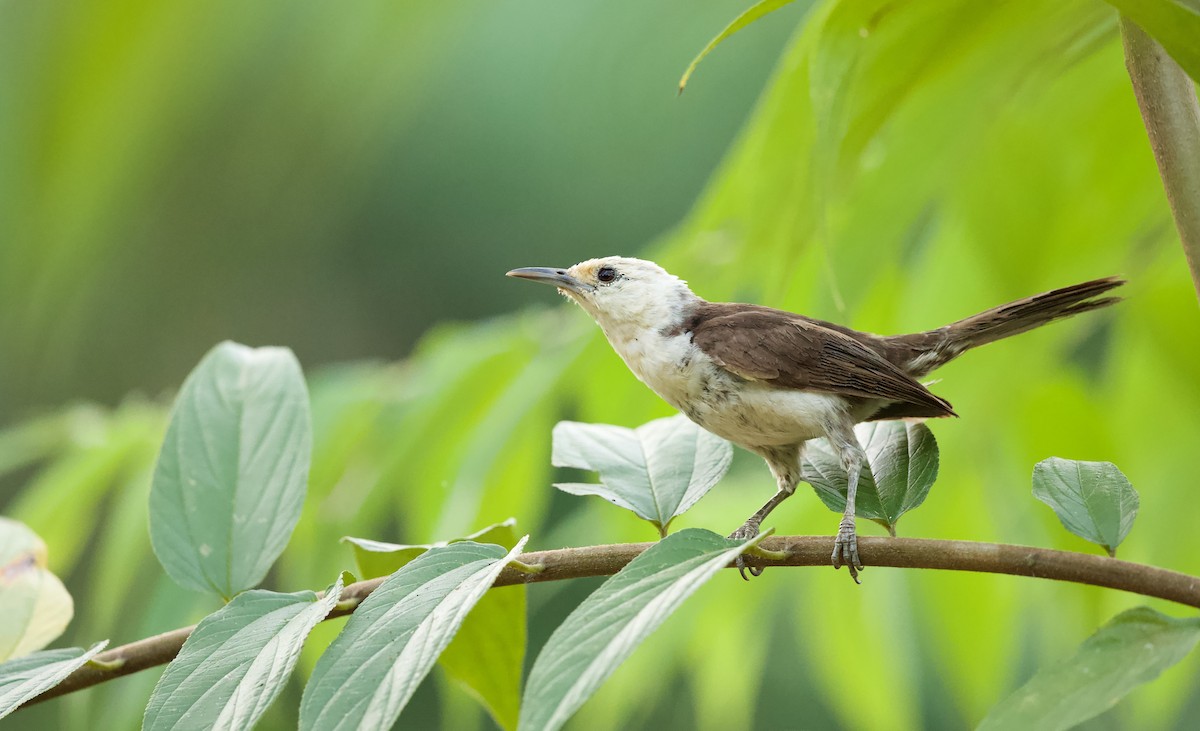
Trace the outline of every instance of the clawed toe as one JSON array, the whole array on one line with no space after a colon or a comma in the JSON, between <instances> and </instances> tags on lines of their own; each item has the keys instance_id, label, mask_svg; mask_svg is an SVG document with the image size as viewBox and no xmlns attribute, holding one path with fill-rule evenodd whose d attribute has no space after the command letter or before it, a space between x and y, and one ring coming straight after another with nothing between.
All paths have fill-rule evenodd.
<instances>
[{"instance_id":1,"label":"clawed toe","mask_svg":"<svg viewBox=\"0 0 1200 731\"><path fill-rule=\"evenodd\" d=\"M840 569L843 564L847 565L851 578L857 583L861 583L858 578L858 572L864 568L858 553L856 533L853 520L843 519L836 537L834 548L831 558L834 569Z\"/></svg>"},{"instance_id":2,"label":"clawed toe","mask_svg":"<svg viewBox=\"0 0 1200 731\"><path fill-rule=\"evenodd\" d=\"M748 570L751 575L756 577L762 574L764 568L762 567L749 566L745 562L744 556L739 555L735 560L735 564L743 580L749 581L749 577L745 574Z\"/></svg>"},{"instance_id":3,"label":"clawed toe","mask_svg":"<svg viewBox=\"0 0 1200 731\"><path fill-rule=\"evenodd\" d=\"M729 540L744 540L753 538L759 534L759 526L751 520L729 535ZM741 576L744 580L749 581L749 577L746 575L747 569L751 575L756 577L762 574L764 569L760 567L748 566L745 562L744 556L740 555L735 559L735 564Z\"/></svg>"},{"instance_id":4,"label":"clawed toe","mask_svg":"<svg viewBox=\"0 0 1200 731\"><path fill-rule=\"evenodd\" d=\"M757 523L747 522L728 536L728 540L744 540L756 537L759 533L759 527Z\"/></svg>"}]
</instances>

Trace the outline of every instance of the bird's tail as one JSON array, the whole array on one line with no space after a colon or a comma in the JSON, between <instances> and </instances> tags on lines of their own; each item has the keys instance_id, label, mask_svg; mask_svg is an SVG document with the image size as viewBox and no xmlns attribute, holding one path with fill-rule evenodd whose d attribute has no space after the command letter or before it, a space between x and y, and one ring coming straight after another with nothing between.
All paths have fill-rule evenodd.
<instances>
[{"instance_id":1,"label":"bird's tail","mask_svg":"<svg viewBox=\"0 0 1200 731\"><path fill-rule=\"evenodd\" d=\"M906 368L914 376L923 375L972 348L1022 333L1060 319L1111 305L1122 299L1116 296L1102 297L1098 296L1125 283L1121 277L1106 277L1054 290L1001 305L935 330L908 336L900 336L897 340L912 339L902 344L911 348L913 355Z\"/></svg>"}]
</instances>

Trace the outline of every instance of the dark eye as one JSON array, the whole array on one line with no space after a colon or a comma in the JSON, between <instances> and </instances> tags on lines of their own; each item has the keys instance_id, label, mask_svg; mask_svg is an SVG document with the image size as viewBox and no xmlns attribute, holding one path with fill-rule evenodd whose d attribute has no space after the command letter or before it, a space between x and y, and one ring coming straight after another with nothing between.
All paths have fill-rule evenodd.
<instances>
[{"instance_id":1,"label":"dark eye","mask_svg":"<svg viewBox=\"0 0 1200 731\"><path fill-rule=\"evenodd\" d=\"M609 283L615 280L617 274L615 269L605 265L598 270L597 275L598 280L603 283Z\"/></svg>"}]
</instances>

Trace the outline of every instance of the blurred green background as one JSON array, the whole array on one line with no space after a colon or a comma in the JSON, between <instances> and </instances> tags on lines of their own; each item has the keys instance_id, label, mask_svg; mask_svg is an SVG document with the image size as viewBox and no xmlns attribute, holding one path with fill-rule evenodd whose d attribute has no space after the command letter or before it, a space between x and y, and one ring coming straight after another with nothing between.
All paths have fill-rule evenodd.
<instances>
[{"instance_id":1,"label":"blurred green background","mask_svg":"<svg viewBox=\"0 0 1200 731\"><path fill-rule=\"evenodd\" d=\"M1121 557L1200 574L1200 540L1191 457L1200 434L1200 315L1125 72L1113 10L1098 0L797 3L749 28L707 59L681 98L673 88L686 63L745 3L530 2L81 2L0 3L0 513L25 521L49 543L51 564L76 597L76 619L62 644L122 643L196 621L215 607L169 583L148 549L145 493L172 391L206 350L221 339L292 346L308 369L317 448L305 516L268 585L285 590L323 586L353 562L344 534L408 543L456 536L514 515L535 549L655 538L654 529L600 501L557 494L549 461L549 428L563 417L633 426L671 411L627 372L584 315L543 290L501 277L513 265L559 265L611 253L650 255L711 299L755 300L881 333L925 329L1043 289L1119 272L1131 279L1122 306L986 348L942 369L936 388L964 418L931 425L941 445L942 473L925 505L899 524L903 535L1015 542L1091 551L1029 495L1032 465L1050 455L1117 462L1141 493L1142 511ZM574 728L961 728L1136 598L1108 591L1004 577L867 569L862 588L832 570L775 570L746 585L730 571L709 583L622 668L572 722ZM158 672L143 673L0 720L1 728L135 728ZM1184 729L1200 710L1200 661L1194 656L1086 728ZM725 482L673 526L732 530L773 490L762 461L741 453ZM492 728L492 722L463 690L435 672L399 720L402 728ZM529 658L595 581L532 587ZM833 533L837 518L805 491L771 517L779 533ZM311 638L296 679L262 725L292 728L302 679L337 628L328 622Z\"/></svg>"}]
</instances>

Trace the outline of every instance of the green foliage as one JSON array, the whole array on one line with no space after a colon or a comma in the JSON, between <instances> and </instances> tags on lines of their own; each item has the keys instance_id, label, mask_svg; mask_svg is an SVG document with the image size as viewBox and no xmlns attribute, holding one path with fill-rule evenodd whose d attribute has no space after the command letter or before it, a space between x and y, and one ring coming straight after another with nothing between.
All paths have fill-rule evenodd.
<instances>
[{"instance_id":1,"label":"green foliage","mask_svg":"<svg viewBox=\"0 0 1200 731\"><path fill-rule=\"evenodd\" d=\"M18 658L40 649L59 637L71 620L73 613L72 599L59 579L46 568L47 552L45 543L26 526L16 521L0 517L0 616L5 619L0 625L0 662L13 658Z\"/></svg>"},{"instance_id":2,"label":"green foliage","mask_svg":"<svg viewBox=\"0 0 1200 731\"><path fill-rule=\"evenodd\" d=\"M1023 686L992 710L979 727L980 731L1022 730L1033 729L1052 731L1071 728L1106 711L1137 686L1155 679L1165 670L1183 659L1200 640L1200 618L1171 618L1144 606L1120 613L1082 644L1074 656L1041 670Z\"/></svg>"},{"instance_id":3,"label":"green foliage","mask_svg":"<svg viewBox=\"0 0 1200 731\"><path fill-rule=\"evenodd\" d=\"M519 728L526 731L550 731L561 728L606 679L680 604L716 573L762 538L734 542L702 529L686 529L663 539L633 560L591 595L555 630L532 667L522 703Z\"/></svg>"},{"instance_id":4,"label":"green foliage","mask_svg":"<svg viewBox=\"0 0 1200 731\"><path fill-rule=\"evenodd\" d=\"M490 589L479 601L464 621L453 639L438 658L438 662L450 677L459 682L482 702L499 726L509 731L517 727L522 678L527 641L527 609L526 586L518 585Z\"/></svg>"},{"instance_id":5,"label":"green foliage","mask_svg":"<svg viewBox=\"0 0 1200 731\"><path fill-rule=\"evenodd\" d=\"M645 251L711 299L756 301L882 333L931 328L1010 298L1120 271L1131 278L1129 301L1098 317L1080 318L969 354L940 372L939 390L964 417L938 426L943 489L905 524L913 534L1068 546L1073 539L1021 492L1031 463L1052 452L1113 459L1143 488L1146 509L1125 557L1200 573L1200 535L1193 530L1191 471L1200 401L1200 353L1194 338L1200 318L1125 73L1111 9L1096 0L914 3L824 2L803 22L737 143L681 226ZM627 372L582 313L565 309L437 328L404 364L328 367L311 377L314 449L309 491L293 540L266 581L281 590L319 586L351 559L330 548L346 533L417 544L516 514L541 546L644 540L644 527L603 506L552 503L549 430L561 418L632 426L670 412ZM1025 670L1069 653L1068 638L1130 604L1120 595L986 577L880 571L859 591L831 572L813 571L801 581L781 570L708 604L685 604L686 621L668 623L650 640L654 651L637 654L580 710L579 725L600 731L630 727L673 701L664 728L774 727L961 728L978 719ZM157 570L144 533L144 497L166 416L164 405L131 399L114 409L78 407L1 432L0 461L25 487L4 511L28 524L51 544L50 567L70 585L80 606L102 608L73 627L67 640L81 645L98 636L142 637L205 616L210 598L179 596L170 582L146 582ZM64 352L58 301L94 302L76 253L84 251L83 233L111 228L117 186L99 186L77 205L78 173L50 190L45 207L65 214L52 233L57 267L41 277L21 256L0 267L7 318L28 308L30 340L52 339L51 354ZM131 728L141 715L153 678L144 675L24 712L49 727ZM1149 729L1189 728L1199 669L1192 663L1133 693L1102 723ZM724 532L735 528L774 487L761 463L744 459L679 522ZM110 125L48 139L46 149L96 151L91 168L126 177L148 161L100 143ZM530 590L531 648L574 604L570 587L540 586ZM470 718L474 702L436 679L408 710L414 719ZM783 533L828 532L827 517L797 497L772 515ZM396 119L378 112L379 98L348 85L342 99L378 120L365 137L387 137ZM110 115L133 139L165 136L118 95ZM356 14L343 35L355 39L402 25ZM303 207L253 197L233 204L290 218ZM320 656L316 637L303 650L290 700ZM268 713L272 726L294 726L294 703L279 702ZM837 658L855 661L858 683L823 672ZM261 60L248 19L237 30L246 59ZM18 277L41 283L37 300L21 300ZM146 89L180 88L176 74L161 72ZM456 261L465 276L501 278L503 267L479 272ZM97 248L88 262L128 261ZM421 292L441 308L457 297ZM198 46L212 37L183 22ZM718 652L737 677L711 667ZM170 69L177 65L134 63L119 68ZM831 633L830 616L856 629ZM424 78L428 64L411 64L411 76ZM606 221L620 205L596 207ZM236 67L197 65L205 74ZM251 136L237 150L260 149ZM717 691L740 689L731 703Z\"/></svg>"},{"instance_id":6,"label":"green foliage","mask_svg":"<svg viewBox=\"0 0 1200 731\"><path fill-rule=\"evenodd\" d=\"M524 547L524 539L511 551L492 545L461 542L431 549L392 574L360 605L341 634L321 657L305 690L300 712L300 728L369 729L390 727L476 602L483 596L501 570Z\"/></svg>"},{"instance_id":7,"label":"green foliage","mask_svg":"<svg viewBox=\"0 0 1200 731\"><path fill-rule=\"evenodd\" d=\"M311 629L332 610L340 596L344 584L340 578L320 599L311 590L288 594L259 590L243 592L222 608L201 621L162 675L147 706L142 726L144 730L189 728L252 728L279 694L296 664L303 644Z\"/></svg>"},{"instance_id":8,"label":"green foliage","mask_svg":"<svg viewBox=\"0 0 1200 731\"><path fill-rule=\"evenodd\" d=\"M1065 528L1083 538L1104 547L1110 556L1115 556L1117 548L1128 534L1138 513L1139 496L1123 473L1112 463L1069 460L1054 457L1036 464L1033 475L1033 495L1052 508Z\"/></svg>"},{"instance_id":9,"label":"green foliage","mask_svg":"<svg viewBox=\"0 0 1200 731\"><path fill-rule=\"evenodd\" d=\"M938 467L938 447L932 433L924 423L890 422L873 422L856 426L856 435L866 452L867 462L860 475L858 496L856 502L858 516L881 523L893 536L899 517L923 503L937 477ZM802 463L803 479L811 485L818 496L830 510L840 513L845 509L847 490L847 474L836 451L823 439L808 442Z\"/></svg>"},{"instance_id":10,"label":"green foliage","mask_svg":"<svg viewBox=\"0 0 1200 731\"><path fill-rule=\"evenodd\" d=\"M479 698L502 729L516 728L527 635L526 620L526 586L517 585L489 590L478 602L437 660L447 673ZM511 519L456 540L420 546L408 546L355 538L342 539L353 544L356 560L365 579L391 574L428 550L464 541L496 544L513 550L519 539L514 530L515 520Z\"/></svg>"},{"instance_id":11,"label":"green foliage","mask_svg":"<svg viewBox=\"0 0 1200 731\"><path fill-rule=\"evenodd\" d=\"M226 599L259 583L284 549L299 518L306 490L312 439L307 389L298 363L290 351L282 348L251 348L226 342L213 349L187 378L177 400L158 461L150 497L150 533L155 552L169 575L183 587L215 593Z\"/></svg>"},{"instance_id":12,"label":"green foliage","mask_svg":"<svg viewBox=\"0 0 1200 731\"><path fill-rule=\"evenodd\" d=\"M652 421L633 429L604 424L561 422L554 427L552 461L556 467L570 467L599 472L602 484L556 483L555 487L573 495L598 495L652 523L664 537L671 521L690 508L714 486L727 471L732 459L732 445L703 429L682 415Z\"/></svg>"},{"instance_id":13,"label":"green foliage","mask_svg":"<svg viewBox=\"0 0 1200 731\"><path fill-rule=\"evenodd\" d=\"M108 645L107 641L100 641L84 652L79 648L69 648L38 652L0 664L0 718L7 716L24 702L33 698L58 684L72 672L85 664Z\"/></svg>"},{"instance_id":14,"label":"green foliage","mask_svg":"<svg viewBox=\"0 0 1200 731\"><path fill-rule=\"evenodd\" d=\"M389 575L431 549L465 541L496 544L511 550L517 543L517 537L513 529L516 523L515 519L511 518L503 522L491 525L461 538L420 545L396 544L364 538L346 536L341 540L353 546L355 560L363 579L375 578Z\"/></svg>"}]
</instances>

